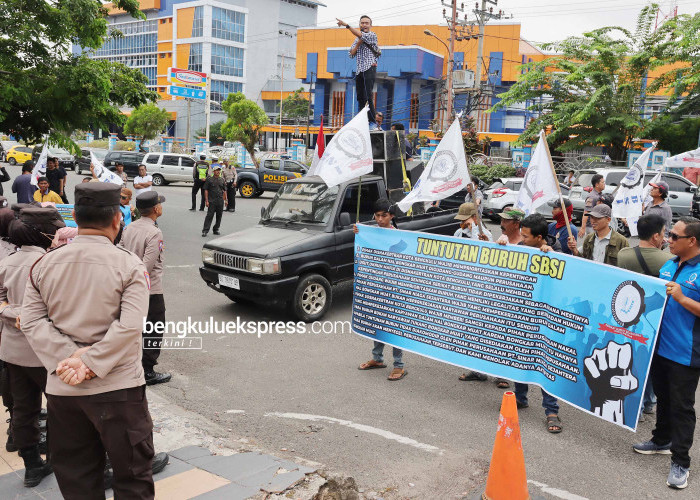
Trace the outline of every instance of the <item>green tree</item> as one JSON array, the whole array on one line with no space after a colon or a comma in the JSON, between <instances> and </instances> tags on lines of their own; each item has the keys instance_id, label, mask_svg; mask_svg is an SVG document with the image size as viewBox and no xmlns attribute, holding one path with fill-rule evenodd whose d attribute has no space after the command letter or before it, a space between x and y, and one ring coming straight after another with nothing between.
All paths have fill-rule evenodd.
<instances>
[{"instance_id":1,"label":"green tree","mask_svg":"<svg viewBox=\"0 0 700 500\"><path fill-rule=\"evenodd\" d=\"M210 125L210 132L209 137L211 145L223 145L224 141L224 137L221 128L225 122L223 120ZM204 127L195 131L195 137L206 137L206 131Z\"/></svg>"},{"instance_id":2,"label":"green tree","mask_svg":"<svg viewBox=\"0 0 700 500\"><path fill-rule=\"evenodd\" d=\"M123 106L135 107L157 98L157 94L146 88L147 79L140 71L104 60L91 60L83 55L71 53L73 43L87 50L97 49L102 45L107 35L106 9L99 0L57 0L53 1L3 0L0 4L0 129L13 134L29 142L39 142L46 133L51 143L78 149L69 137L74 130L86 130L96 127L107 128L111 124L121 125L125 118L118 109ZM139 0L114 0L115 6L138 18L145 18L139 10ZM113 33L114 38L121 33Z\"/></svg>"},{"instance_id":3,"label":"green tree","mask_svg":"<svg viewBox=\"0 0 700 500\"><path fill-rule=\"evenodd\" d=\"M158 107L157 105L148 103L140 106L132 111L126 122L124 129L124 133L136 135L140 137L142 141L153 139L160 133L164 131L170 120L170 114L164 109Z\"/></svg>"},{"instance_id":4,"label":"green tree","mask_svg":"<svg viewBox=\"0 0 700 500\"><path fill-rule=\"evenodd\" d=\"M480 141L475 126L475 119L465 114L461 120L461 124L465 154L468 156L484 152L484 145L483 141Z\"/></svg>"},{"instance_id":5,"label":"green tree","mask_svg":"<svg viewBox=\"0 0 700 500\"><path fill-rule=\"evenodd\" d=\"M268 123L268 119L263 109L259 107L256 103L248 99L242 93L238 92L229 94L227 98L222 104L223 109L227 114L228 118L221 127L222 133L227 140L240 142L245 148L250 155L255 165L258 165L255 155L254 148L257 142L262 128Z\"/></svg>"},{"instance_id":6,"label":"green tree","mask_svg":"<svg viewBox=\"0 0 700 500\"><path fill-rule=\"evenodd\" d=\"M674 122L673 115L665 115L651 121L651 122L644 132L642 137L658 140L658 149L670 151L671 155L678 154L698 148L698 138L700 131L700 118L689 118Z\"/></svg>"},{"instance_id":7,"label":"green tree","mask_svg":"<svg viewBox=\"0 0 700 500\"><path fill-rule=\"evenodd\" d=\"M302 95L306 91L302 88L300 88L284 99L282 105L282 111L283 117L293 119L298 123L303 118L305 122L308 118L309 108L309 100Z\"/></svg>"},{"instance_id":8,"label":"green tree","mask_svg":"<svg viewBox=\"0 0 700 500\"><path fill-rule=\"evenodd\" d=\"M549 142L560 151L576 150L588 146L605 146L611 158L617 161L624 160L626 152L646 123L641 116L639 99L645 88L645 77L652 70L664 65L668 61L652 56L658 47L673 42L675 35L672 30L652 30L657 6L651 4L641 10L634 33L619 27L605 27L559 42L543 44L542 48L559 54L543 61L528 63L522 67L525 71L508 91L498 96L502 99L490 111L495 111L517 103L529 103L529 110L536 115L519 138L518 143L534 141L541 128L551 128L552 132L548 137Z\"/></svg>"},{"instance_id":9,"label":"green tree","mask_svg":"<svg viewBox=\"0 0 700 500\"><path fill-rule=\"evenodd\" d=\"M681 15L669 20L660 27L659 31L667 36L664 41L651 48L649 56L666 62L670 65L663 67L660 77L651 80L647 91L652 94L666 88L669 99L666 111L674 118L678 118L688 114L697 114L700 107L700 13L696 13L692 16Z\"/></svg>"}]
</instances>

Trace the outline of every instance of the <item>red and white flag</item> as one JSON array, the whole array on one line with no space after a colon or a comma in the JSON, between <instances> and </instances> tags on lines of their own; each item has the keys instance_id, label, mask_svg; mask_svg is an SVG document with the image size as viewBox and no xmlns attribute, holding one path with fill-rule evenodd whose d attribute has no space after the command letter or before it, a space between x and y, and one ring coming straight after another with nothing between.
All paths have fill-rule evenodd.
<instances>
[{"instance_id":1,"label":"red and white flag","mask_svg":"<svg viewBox=\"0 0 700 500\"><path fill-rule=\"evenodd\" d=\"M323 155L325 148L325 140L323 130L323 115L321 115L321 121L315 149L311 165L307 175L316 175L317 166L320 160Z\"/></svg>"}]
</instances>

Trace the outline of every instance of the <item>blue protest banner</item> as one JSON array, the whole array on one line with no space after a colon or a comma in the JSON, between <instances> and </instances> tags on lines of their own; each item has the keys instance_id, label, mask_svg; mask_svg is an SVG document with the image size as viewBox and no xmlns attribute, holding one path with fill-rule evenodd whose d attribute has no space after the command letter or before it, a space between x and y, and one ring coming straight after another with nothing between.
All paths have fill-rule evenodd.
<instances>
[{"instance_id":1,"label":"blue protest banner","mask_svg":"<svg viewBox=\"0 0 700 500\"><path fill-rule=\"evenodd\" d=\"M352 324L354 333L448 363L519 382L537 384L551 394L587 412L634 431L666 300L664 281L560 253L541 251L523 246L508 246L444 236L379 228L359 225L359 232L355 237L355 274Z\"/></svg>"},{"instance_id":2,"label":"blue protest banner","mask_svg":"<svg viewBox=\"0 0 700 500\"><path fill-rule=\"evenodd\" d=\"M206 99L206 90L175 86L172 85L167 87L167 91L168 95L174 96L185 97L196 99Z\"/></svg>"},{"instance_id":3,"label":"blue protest banner","mask_svg":"<svg viewBox=\"0 0 700 500\"><path fill-rule=\"evenodd\" d=\"M72 213L74 206L73 204L57 204L56 209L58 210L59 214L63 219L67 227L77 227L77 224L74 219Z\"/></svg>"}]
</instances>

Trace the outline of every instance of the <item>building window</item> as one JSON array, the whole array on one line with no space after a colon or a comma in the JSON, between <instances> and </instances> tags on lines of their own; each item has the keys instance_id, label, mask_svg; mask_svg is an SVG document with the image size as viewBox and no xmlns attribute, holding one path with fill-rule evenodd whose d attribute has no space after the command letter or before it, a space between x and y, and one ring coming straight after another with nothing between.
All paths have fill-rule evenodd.
<instances>
[{"instance_id":1,"label":"building window","mask_svg":"<svg viewBox=\"0 0 700 500\"><path fill-rule=\"evenodd\" d=\"M230 93L242 92L242 83L217 80L211 80L211 90L210 99L220 103L224 101Z\"/></svg>"},{"instance_id":2,"label":"building window","mask_svg":"<svg viewBox=\"0 0 700 500\"><path fill-rule=\"evenodd\" d=\"M188 62L188 70L200 72L202 71L202 43L195 43L190 45L190 52Z\"/></svg>"},{"instance_id":3,"label":"building window","mask_svg":"<svg viewBox=\"0 0 700 500\"><path fill-rule=\"evenodd\" d=\"M239 12L213 7L212 12L212 37L227 40L244 43L245 14Z\"/></svg>"},{"instance_id":4,"label":"building window","mask_svg":"<svg viewBox=\"0 0 700 500\"><path fill-rule=\"evenodd\" d=\"M157 30L157 20L143 21L112 24L108 25L108 34L107 38L102 46L94 52L94 57L106 57L127 54L150 52L156 52Z\"/></svg>"},{"instance_id":5,"label":"building window","mask_svg":"<svg viewBox=\"0 0 700 500\"><path fill-rule=\"evenodd\" d=\"M203 19L204 21L203 5L195 7L193 23L192 28L192 32L191 36L194 38L203 36Z\"/></svg>"},{"instance_id":6,"label":"building window","mask_svg":"<svg viewBox=\"0 0 700 500\"><path fill-rule=\"evenodd\" d=\"M216 74L239 77L243 77L243 49L235 47L226 46L215 44L211 44L212 53L211 58L211 72Z\"/></svg>"},{"instance_id":7,"label":"building window","mask_svg":"<svg viewBox=\"0 0 700 500\"><path fill-rule=\"evenodd\" d=\"M409 125L409 129L418 129L419 111L419 94L416 93L411 95Z\"/></svg>"}]
</instances>

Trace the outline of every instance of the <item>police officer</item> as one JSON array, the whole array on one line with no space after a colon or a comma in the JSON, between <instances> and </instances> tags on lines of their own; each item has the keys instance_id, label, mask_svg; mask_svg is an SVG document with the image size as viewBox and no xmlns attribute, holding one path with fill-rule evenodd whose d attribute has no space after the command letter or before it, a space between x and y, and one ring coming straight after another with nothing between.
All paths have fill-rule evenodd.
<instances>
[{"instance_id":1,"label":"police officer","mask_svg":"<svg viewBox=\"0 0 700 500\"><path fill-rule=\"evenodd\" d=\"M199 161L196 162L193 171L193 176L194 184L192 190L192 202L190 211L196 211L196 199L198 191L202 191L201 196L200 211L204 211L205 201L203 189L205 183L209 175L209 165L206 160L206 155L202 154Z\"/></svg>"},{"instance_id":2,"label":"police officer","mask_svg":"<svg viewBox=\"0 0 700 500\"><path fill-rule=\"evenodd\" d=\"M220 235L219 230L223 211L227 204L226 184L221 174L221 165L215 164L213 171L213 176L208 178L204 186L204 195L205 203L208 208L203 227L202 236L206 237L211 226L212 219L216 214L216 220L214 224L213 231L213 235Z\"/></svg>"},{"instance_id":3,"label":"police officer","mask_svg":"<svg viewBox=\"0 0 700 500\"><path fill-rule=\"evenodd\" d=\"M162 231L158 228L156 220L163 214L162 203L166 200L155 191L150 191L139 195L136 199L136 206L141 214L141 218L131 224L124 229L120 245L137 255L143 262L149 275L150 281L150 292L148 312L146 321L150 326L148 333L143 332L143 353L142 360L147 386L170 381L171 375L167 373L158 373L154 369L160 354L163 330L154 325L165 325L165 308L162 283L164 242Z\"/></svg>"},{"instance_id":4,"label":"police officer","mask_svg":"<svg viewBox=\"0 0 700 500\"><path fill-rule=\"evenodd\" d=\"M84 183L76 186L74 216L79 232L72 243L48 253L35 263L30 272L21 311L21 329L49 374L46 387L51 435L49 449L54 470L61 493L65 498L104 498L105 449L109 456L114 472L114 498L154 499L154 488L151 465L154 456L152 433L153 426L145 393L145 380L141 360L141 330L148 305L149 285L146 267L136 255L113 244L122 223L119 208L120 186L112 183Z\"/></svg>"},{"instance_id":5,"label":"police officer","mask_svg":"<svg viewBox=\"0 0 700 500\"><path fill-rule=\"evenodd\" d=\"M20 247L19 251L0 262L0 315L3 324L2 341L0 345L0 358L5 363L8 371L13 404L11 425L14 444L20 451L25 465L24 486L31 487L38 485L44 477L51 473L51 466L40 458L40 434L38 419L41 412L42 395L46 387L47 372L24 335L16 326L18 322L27 280L31 266L44 254L51 244L55 232L65 225L55 208L38 208L33 207L23 209L20 214L20 219L11 221L8 238Z\"/></svg>"}]
</instances>

